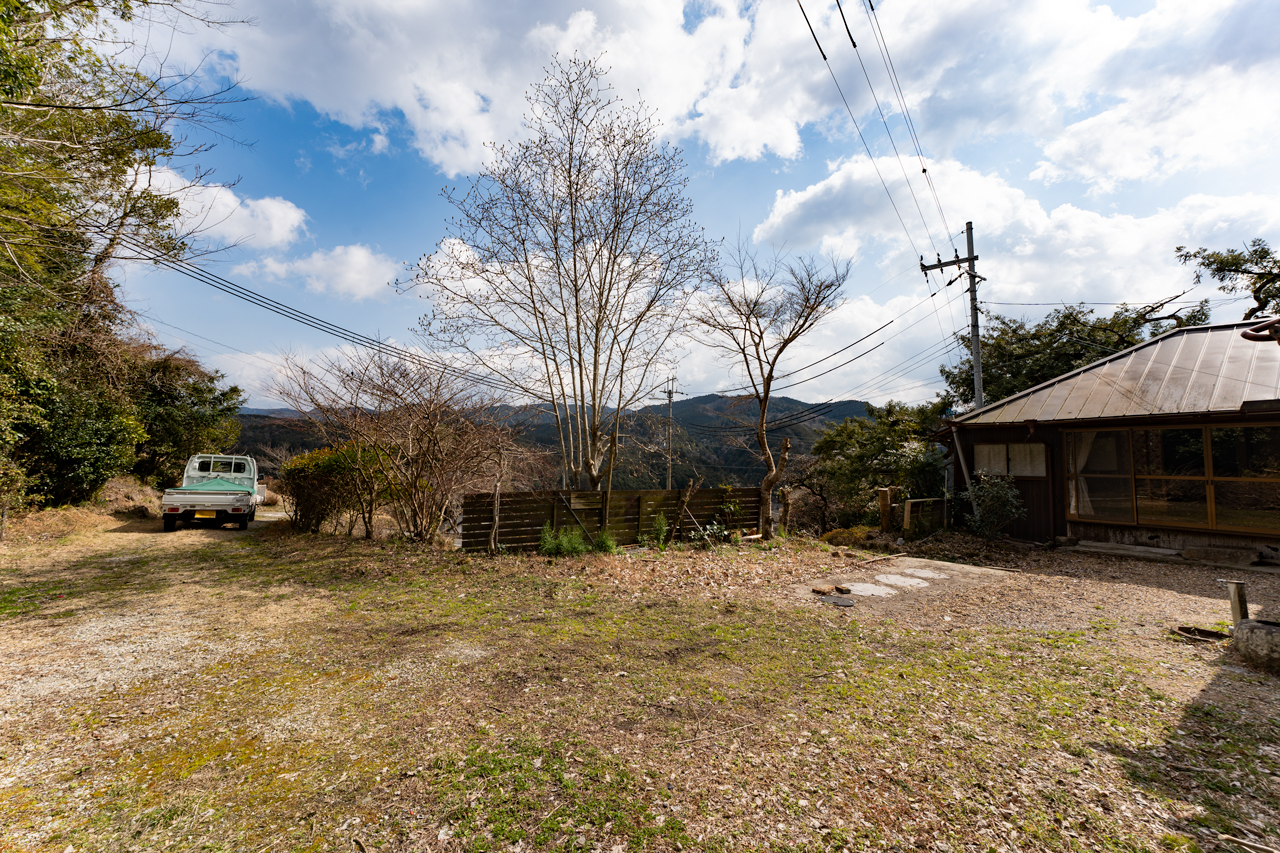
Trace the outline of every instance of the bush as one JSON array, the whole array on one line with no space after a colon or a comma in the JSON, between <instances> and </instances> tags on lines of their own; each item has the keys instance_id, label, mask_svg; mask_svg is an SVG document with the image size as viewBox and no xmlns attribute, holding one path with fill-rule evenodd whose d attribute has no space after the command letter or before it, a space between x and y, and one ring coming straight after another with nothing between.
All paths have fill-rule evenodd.
<instances>
[{"instance_id":1,"label":"bush","mask_svg":"<svg viewBox=\"0 0 1280 853\"><path fill-rule=\"evenodd\" d=\"M282 494L289 498L290 517L295 528L316 534L324 524L350 508L352 501L352 483L348 462L344 456L330 448L323 448L292 458L282 465L277 483Z\"/></svg>"},{"instance_id":2,"label":"bush","mask_svg":"<svg viewBox=\"0 0 1280 853\"><path fill-rule=\"evenodd\" d=\"M664 550L666 546L668 537L669 529L668 523L664 512L660 511L655 514L653 521L653 535L656 545L660 550Z\"/></svg>"},{"instance_id":3,"label":"bush","mask_svg":"<svg viewBox=\"0 0 1280 853\"><path fill-rule=\"evenodd\" d=\"M701 527L701 529L695 532L693 544L699 549L708 550L719 544L729 541L731 537L731 531L722 524L716 521L711 521Z\"/></svg>"},{"instance_id":4,"label":"bush","mask_svg":"<svg viewBox=\"0 0 1280 853\"><path fill-rule=\"evenodd\" d=\"M996 538L1002 528L1026 515L1026 509L1012 477L1007 475L979 473L973 483L971 491L959 493L957 501L968 502L971 508L968 519L968 528L975 534L989 540Z\"/></svg>"},{"instance_id":5,"label":"bush","mask_svg":"<svg viewBox=\"0 0 1280 853\"><path fill-rule=\"evenodd\" d=\"M618 552L618 547L614 538L608 530L603 530L596 536L594 550L599 553L606 554L614 554Z\"/></svg>"},{"instance_id":6,"label":"bush","mask_svg":"<svg viewBox=\"0 0 1280 853\"><path fill-rule=\"evenodd\" d=\"M587 553L589 549L582 537L581 531L577 527L553 530L551 524L547 521L542 530L538 547L538 553L543 556L555 557L559 556L568 557L580 556Z\"/></svg>"},{"instance_id":7,"label":"bush","mask_svg":"<svg viewBox=\"0 0 1280 853\"><path fill-rule=\"evenodd\" d=\"M34 429L18 450L29 462L27 473L31 480L32 491L52 504L77 503L91 499L110 479L129 470L135 459L135 446L147 437L130 403L101 394L71 390L52 399L46 406L42 423Z\"/></svg>"},{"instance_id":8,"label":"bush","mask_svg":"<svg viewBox=\"0 0 1280 853\"><path fill-rule=\"evenodd\" d=\"M854 547L864 545L873 530L866 526L859 525L849 528L842 528L833 530L821 536L819 540L826 544L836 547Z\"/></svg>"}]
</instances>

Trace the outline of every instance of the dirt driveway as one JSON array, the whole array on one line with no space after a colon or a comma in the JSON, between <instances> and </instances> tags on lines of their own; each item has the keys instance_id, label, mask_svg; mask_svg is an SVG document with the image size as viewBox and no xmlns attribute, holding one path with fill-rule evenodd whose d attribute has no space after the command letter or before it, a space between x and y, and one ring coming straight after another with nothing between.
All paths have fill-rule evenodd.
<instances>
[{"instance_id":1,"label":"dirt driveway","mask_svg":"<svg viewBox=\"0 0 1280 853\"><path fill-rule=\"evenodd\" d=\"M1166 632L1171 624L1220 624L1226 600L1213 571L1074 555L1003 552L982 560L1017 562L1023 571L1000 571L918 556L868 564L804 543L559 560L510 556L491 559L380 542L286 535L266 523L249 530L159 532L159 523L70 514L0 548L0 851L283 850L705 850L848 849L1007 850L1232 848L1232 838L1275 846L1280 837L1280 702L1275 678L1250 672L1222 646L1178 644ZM824 578L893 589L842 609L823 604L807 588ZM1264 609L1277 603L1276 577L1258 575L1249 594Z\"/></svg>"}]
</instances>

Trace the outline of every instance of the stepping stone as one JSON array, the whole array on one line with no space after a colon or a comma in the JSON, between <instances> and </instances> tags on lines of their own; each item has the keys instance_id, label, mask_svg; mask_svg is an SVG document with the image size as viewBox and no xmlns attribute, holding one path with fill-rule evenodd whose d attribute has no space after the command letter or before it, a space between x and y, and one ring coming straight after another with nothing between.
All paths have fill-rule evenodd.
<instances>
[{"instance_id":1,"label":"stepping stone","mask_svg":"<svg viewBox=\"0 0 1280 853\"><path fill-rule=\"evenodd\" d=\"M926 587L930 584L926 581L918 578L892 574L876 575L876 580L887 585L899 587Z\"/></svg>"},{"instance_id":2,"label":"stepping stone","mask_svg":"<svg viewBox=\"0 0 1280 853\"><path fill-rule=\"evenodd\" d=\"M909 568L903 570L903 574L909 575L920 578L937 579L946 579L950 576L929 569Z\"/></svg>"},{"instance_id":3,"label":"stepping stone","mask_svg":"<svg viewBox=\"0 0 1280 853\"><path fill-rule=\"evenodd\" d=\"M832 604L839 607L852 607L857 603L852 599L841 596L828 595L818 599L824 603Z\"/></svg>"},{"instance_id":4,"label":"stepping stone","mask_svg":"<svg viewBox=\"0 0 1280 853\"><path fill-rule=\"evenodd\" d=\"M849 594L866 597L870 596L881 597L887 597L897 594L897 590L884 586L867 583L853 583L847 585Z\"/></svg>"}]
</instances>

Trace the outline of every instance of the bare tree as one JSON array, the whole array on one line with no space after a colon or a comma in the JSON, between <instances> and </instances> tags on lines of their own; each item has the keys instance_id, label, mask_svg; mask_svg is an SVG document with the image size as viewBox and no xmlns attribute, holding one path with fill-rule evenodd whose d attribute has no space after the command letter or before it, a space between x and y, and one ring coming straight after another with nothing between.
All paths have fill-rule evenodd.
<instances>
[{"instance_id":1,"label":"bare tree","mask_svg":"<svg viewBox=\"0 0 1280 853\"><path fill-rule=\"evenodd\" d=\"M491 489L496 477L510 479L512 462L518 459L511 430L501 424L501 413L491 400L463 387L442 373L377 352L355 350L309 363L289 356L272 391L283 402L304 414L330 443L351 449L346 455L355 475L392 506L402 535L426 541L434 537L452 504L467 492ZM362 509L368 530L372 520L372 508Z\"/></svg>"},{"instance_id":2,"label":"bare tree","mask_svg":"<svg viewBox=\"0 0 1280 853\"><path fill-rule=\"evenodd\" d=\"M687 327L686 309L693 294L707 282L716 251L693 220L680 151L657 141L657 121L643 105L630 106L611 96L598 59L555 60L544 80L527 95L526 141L492 147L492 159L461 196L451 189L443 193L457 213L436 253L422 260L410 286L425 285L433 302L433 312L422 319L423 336L457 363L521 388L553 418L557 428L564 484L597 490L613 471L621 415L646 397L672 364L675 346Z\"/></svg>"},{"instance_id":3,"label":"bare tree","mask_svg":"<svg viewBox=\"0 0 1280 853\"><path fill-rule=\"evenodd\" d=\"M768 422L769 403L779 365L789 349L843 303L840 293L850 273L850 265L832 260L827 270L810 258L801 258L790 264L774 260L764 264L740 244L733 256L732 275L719 275L711 295L694 314L694 320L710 334L705 343L721 352L724 358L743 372L747 394L743 399L755 403L754 417L741 423L753 429L757 454L766 469L761 482L760 532L766 540L773 535L772 494L786 467L790 448L789 438L783 438L776 457L770 445Z\"/></svg>"}]
</instances>

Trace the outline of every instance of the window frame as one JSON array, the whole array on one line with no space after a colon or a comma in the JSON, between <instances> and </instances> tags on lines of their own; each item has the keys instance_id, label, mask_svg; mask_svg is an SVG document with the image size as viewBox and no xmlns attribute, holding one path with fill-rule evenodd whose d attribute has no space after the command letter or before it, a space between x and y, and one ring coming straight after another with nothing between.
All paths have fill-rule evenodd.
<instances>
[{"instance_id":1,"label":"window frame","mask_svg":"<svg viewBox=\"0 0 1280 853\"><path fill-rule=\"evenodd\" d=\"M1217 522L1215 481L1255 483L1261 482L1280 483L1280 476L1260 477L1215 476L1213 471L1212 430L1245 427L1261 427L1280 428L1280 422L1252 423L1232 422L1205 424L1173 423L1143 426L1113 427L1104 426L1091 429L1064 429L1065 514L1068 520L1085 523L1108 524L1135 527L1150 527L1280 535L1280 525L1268 528L1222 525ZM1077 434L1099 432L1123 432L1128 434L1130 496L1133 521L1118 521L1080 516L1072 511L1072 499L1077 479L1081 476L1102 476L1123 479L1125 475L1083 475L1075 470L1074 450ZM1204 455L1203 475L1162 475L1138 474L1134 450L1134 433L1176 429L1187 430L1200 429L1202 433L1202 451ZM1204 482L1209 517L1206 523L1184 522L1179 523L1143 521L1138 512L1138 480L1175 480Z\"/></svg>"},{"instance_id":2,"label":"window frame","mask_svg":"<svg viewBox=\"0 0 1280 853\"><path fill-rule=\"evenodd\" d=\"M971 443L974 474L980 473L977 461L977 450L978 446L1004 447L1005 468L1004 475L1019 480L1045 481L1050 479L1051 473L1049 445L1043 441L1027 442L994 442L984 441ZM1036 444L1042 448L1044 475L1020 475L1011 473L1011 459L1009 448L1016 445Z\"/></svg>"}]
</instances>

